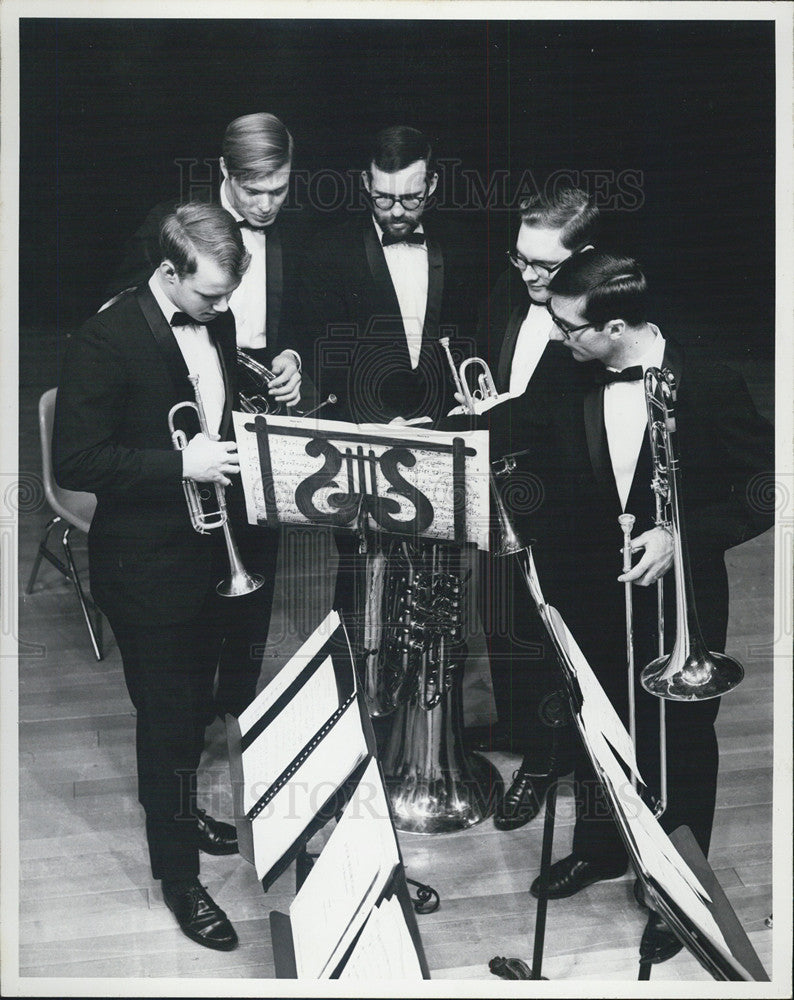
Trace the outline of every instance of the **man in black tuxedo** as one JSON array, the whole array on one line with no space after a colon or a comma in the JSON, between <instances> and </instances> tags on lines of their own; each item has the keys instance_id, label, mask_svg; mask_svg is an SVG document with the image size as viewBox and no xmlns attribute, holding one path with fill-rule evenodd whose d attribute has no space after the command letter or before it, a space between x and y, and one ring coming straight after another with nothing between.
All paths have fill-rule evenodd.
<instances>
[{"instance_id":1,"label":"man in black tuxedo","mask_svg":"<svg viewBox=\"0 0 794 1000\"><path fill-rule=\"evenodd\" d=\"M658 654L655 581L664 575L668 608L673 595L672 544L667 528L656 527L642 374L649 367L669 367L678 382L676 431L682 475L683 515L686 522L695 599L705 642L710 650L724 651L728 617L728 586L723 552L769 528L773 514L753 503L754 487L774 470L773 428L756 411L742 378L724 365L692 362L646 318L647 281L635 261L591 250L572 256L551 280L548 306L558 340L578 363L595 362L593 378L577 380L569 397L532 407L515 400L490 412L493 454L529 453L528 463L545 487L540 510L516 518L523 537L537 539L533 549L545 600L558 608L624 723L628 715L624 582L634 583L634 635L637 672ZM690 826L704 854L708 852L715 805L718 753L714 724L720 699L667 704L668 801L661 823L668 832L683 824ZM626 870L627 854L583 749L579 746L575 772L577 811L572 854L551 866L549 897L568 897L596 881L618 877ZM636 683L637 761L652 796L660 797L658 702ZM643 553L631 571L620 574L622 536L617 517L625 511L637 517L632 552ZM646 946L657 955L671 955L681 946L653 913L649 921ZM669 623L665 648L671 649L673 624Z\"/></svg>"},{"instance_id":2,"label":"man in black tuxedo","mask_svg":"<svg viewBox=\"0 0 794 1000\"><path fill-rule=\"evenodd\" d=\"M420 131L406 126L394 126L377 133L362 181L370 209L315 237L301 272L301 301L305 309L303 358L311 366L321 399L334 392L339 401L333 417L361 422L386 422L440 416L450 405L452 387L445 356L438 342L440 335L464 341L471 350L477 293L469 241L433 213L429 218L425 211L438 183L430 142Z\"/></svg>"},{"instance_id":3,"label":"man in black tuxedo","mask_svg":"<svg viewBox=\"0 0 794 1000\"><path fill-rule=\"evenodd\" d=\"M305 310L303 359L312 371L320 399L335 393L334 418L364 423L417 422L446 413L454 401L452 381L439 337L448 336L468 354L472 353L477 279L472 277L473 254L461 232L425 210L438 184L430 141L419 131L406 126L394 126L377 133L362 180L370 209L315 237L301 272L301 302ZM361 608L355 594L357 544L353 537L338 534L339 562L334 605L350 616Z\"/></svg>"},{"instance_id":4,"label":"man in black tuxedo","mask_svg":"<svg viewBox=\"0 0 794 1000\"><path fill-rule=\"evenodd\" d=\"M232 599L218 596L215 584L229 572L222 532L197 533L192 527L182 488L183 479L227 487L227 503L235 532L245 532L242 495L236 477L240 464L232 434L231 411L236 401L235 330L229 303L250 259L234 219L217 205L187 204L165 218L161 226L162 260L146 282L88 320L70 345L58 391L53 440L55 478L64 488L94 492L98 501L89 536L89 564L93 595L110 622L121 653L128 690L137 713L136 732L139 798L144 809L152 873L185 934L203 945L228 951L238 943L231 923L198 882L199 850L219 855L237 852L235 828L212 819L196 806L196 772L203 745L204 726L218 659L249 647L263 613L261 591ZM168 416L174 404L195 399L188 373L197 374L210 437L176 418L190 439L183 451L175 450L169 433ZM244 559L258 555L257 547L240 545ZM268 569L255 561L248 570Z\"/></svg>"},{"instance_id":5,"label":"man in black tuxedo","mask_svg":"<svg viewBox=\"0 0 794 1000\"><path fill-rule=\"evenodd\" d=\"M478 354L488 362L501 401L528 393L536 397L543 391L553 399L565 393L578 374L568 351L549 337L553 325L545 306L549 296L548 286L554 274L571 255L593 245L598 234L599 212L592 198L580 188L556 184L523 200L520 207L520 226L514 248L506 253L511 266L500 276L480 316L477 334ZM545 700L560 685L556 662L540 619L527 604L524 583L512 562L483 556L480 574L480 606L487 641L498 724L488 728L476 744L479 749L514 749L523 755L509 788L497 804L494 821L498 829L512 830L530 821L539 811L549 785L551 734L543 720ZM478 412L484 412L493 401L475 402ZM564 771L568 761L556 762Z\"/></svg>"},{"instance_id":6,"label":"man in black tuxedo","mask_svg":"<svg viewBox=\"0 0 794 1000\"><path fill-rule=\"evenodd\" d=\"M237 348L276 375L266 391L274 404L293 406L299 402L301 390L301 358L295 349L298 263L306 228L299 213L282 211L288 193L294 145L291 134L276 116L259 112L237 118L228 125L223 138L220 167L223 178L217 202L235 218L252 262L229 300L229 308L235 320ZM228 711L237 714L254 696L261 658L267 639L278 552L279 532L267 528L257 533L256 543L261 549L261 560L268 568L262 600L266 603L256 644L260 661L255 663L240 649L219 674L214 710L222 717ZM178 204L172 201L156 205L128 243L122 260L106 290L107 298L145 282L160 262L159 234L161 222ZM242 675L227 672L238 667L245 671Z\"/></svg>"}]
</instances>

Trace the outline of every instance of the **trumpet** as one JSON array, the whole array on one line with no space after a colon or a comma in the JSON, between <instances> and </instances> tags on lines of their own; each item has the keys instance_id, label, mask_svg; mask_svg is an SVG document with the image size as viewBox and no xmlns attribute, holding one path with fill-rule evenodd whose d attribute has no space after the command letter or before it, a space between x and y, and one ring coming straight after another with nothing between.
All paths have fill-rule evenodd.
<instances>
[{"instance_id":1,"label":"trumpet","mask_svg":"<svg viewBox=\"0 0 794 1000\"><path fill-rule=\"evenodd\" d=\"M239 388L239 407L241 411L252 414L264 414L283 415L285 407L269 398L266 394L269 384L276 376L272 371L254 359L242 349L237 348L237 369ZM295 411L298 416L306 417L311 416L325 406L337 403L337 396L330 393L327 398L308 411L302 412Z\"/></svg>"},{"instance_id":2,"label":"trumpet","mask_svg":"<svg viewBox=\"0 0 794 1000\"><path fill-rule=\"evenodd\" d=\"M229 597L241 596L255 591L262 587L265 578L258 574L249 574L243 565L230 527L223 486L214 483L217 505L217 510L205 510L202 503L209 498L209 493L193 480L183 478L182 484L193 528L200 534L207 534L211 531L219 528L223 531L230 567L229 575L217 583L216 590L220 596ZM168 425L174 449L181 451L187 447L188 440L185 432L175 427L174 418L177 412L187 408L195 411L201 432L211 438L201 396L198 388L199 376L191 374L188 378L194 390L195 402L186 401L175 404L168 413Z\"/></svg>"},{"instance_id":3,"label":"trumpet","mask_svg":"<svg viewBox=\"0 0 794 1000\"><path fill-rule=\"evenodd\" d=\"M465 407L470 414L474 414L476 410L475 402L498 397L498 392L491 371L486 361L479 357L474 357L464 360L457 370L450 349L450 341L448 337L441 337L439 341L447 357L456 391L463 398ZM481 370L476 377L478 387L472 391L469 386L467 371L470 366L479 366Z\"/></svg>"},{"instance_id":4,"label":"trumpet","mask_svg":"<svg viewBox=\"0 0 794 1000\"><path fill-rule=\"evenodd\" d=\"M239 406L242 411L248 413L276 413L280 408L278 404L274 404L266 395L267 386L275 378L275 374L238 347L237 352L237 361L239 392Z\"/></svg>"},{"instance_id":5,"label":"trumpet","mask_svg":"<svg viewBox=\"0 0 794 1000\"><path fill-rule=\"evenodd\" d=\"M744 677L744 669L738 661L728 656L707 650L702 636L695 605L685 527L679 501L680 485L679 457L676 448L676 420L675 409L677 389L674 374L668 369L649 368L645 375L645 392L653 472L652 488L657 497L657 526L668 527L672 534L676 613L676 632L673 649L669 656L661 654L642 670L640 680L645 690L660 698L677 701L697 701L718 697L736 687Z\"/></svg>"}]
</instances>

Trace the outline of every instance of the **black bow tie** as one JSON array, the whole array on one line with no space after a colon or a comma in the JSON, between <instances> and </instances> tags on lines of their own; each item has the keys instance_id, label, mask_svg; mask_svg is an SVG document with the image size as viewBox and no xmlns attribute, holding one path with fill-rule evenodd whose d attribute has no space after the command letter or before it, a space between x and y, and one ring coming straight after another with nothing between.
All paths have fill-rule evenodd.
<instances>
[{"instance_id":1,"label":"black bow tie","mask_svg":"<svg viewBox=\"0 0 794 1000\"><path fill-rule=\"evenodd\" d=\"M238 226L242 229L246 229L252 232L260 234L266 233L270 227L266 226L260 227L256 227L243 218L238 221Z\"/></svg>"},{"instance_id":2,"label":"black bow tie","mask_svg":"<svg viewBox=\"0 0 794 1000\"><path fill-rule=\"evenodd\" d=\"M173 314L170 323L171 327L190 326L195 326L202 325L182 311L178 311Z\"/></svg>"},{"instance_id":3,"label":"black bow tie","mask_svg":"<svg viewBox=\"0 0 794 1000\"><path fill-rule=\"evenodd\" d=\"M609 385L618 382L631 382L643 380L643 370L641 365L635 365L618 372L602 368L594 370L594 378L597 385Z\"/></svg>"},{"instance_id":4,"label":"black bow tie","mask_svg":"<svg viewBox=\"0 0 794 1000\"><path fill-rule=\"evenodd\" d=\"M392 235L388 233L384 233L382 237L382 246L385 247L402 243L417 245L422 245L426 242L424 233L419 233L415 232L404 235Z\"/></svg>"}]
</instances>

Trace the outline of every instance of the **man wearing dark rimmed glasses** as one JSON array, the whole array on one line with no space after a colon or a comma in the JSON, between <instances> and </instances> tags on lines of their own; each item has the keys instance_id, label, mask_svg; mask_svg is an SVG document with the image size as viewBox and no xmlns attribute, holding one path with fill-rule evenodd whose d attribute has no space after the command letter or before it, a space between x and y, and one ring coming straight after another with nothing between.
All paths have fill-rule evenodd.
<instances>
[{"instance_id":1,"label":"man wearing dark rimmed glasses","mask_svg":"<svg viewBox=\"0 0 794 1000\"><path fill-rule=\"evenodd\" d=\"M478 329L478 343L493 372L498 392L513 397L522 395L529 387L547 376L560 377L559 362L565 360L564 353L549 344L550 320L544 308L549 296L548 285L562 264L573 254L596 243L600 214L592 198L578 187L555 186L522 200L520 207L520 225L515 244L506 254L510 267L501 275L480 318Z\"/></svg>"},{"instance_id":2,"label":"man wearing dark rimmed glasses","mask_svg":"<svg viewBox=\"0 0 794 1000\"><path fill-rule=\"evenodd\" d=\"M485 268L478 268L471 242L458 227L451 225L444 205L434 205L438 180L430 140L415 128L399 125L383 129L375 137L361 179L367 209L317 237L307 252L302 272L301 301L305 310L303 359L310 358L321 398L332 392L338 397L334 417L361 422L385 422L441 416L454 403L446 359L438 342L440 336L468 337L468 353L472 353L477 300L485 295Z\"/></svg>"},{"instance_id":3,"label":"man wearing dark rimmed glasses","mask_svg":"<svg viewBox=\"0 0 794 1000\"><path fill-rule=\"evenodd\" d=\"M520 225L515 244L506 254L510 265L500 277L479 320L478 334L479 354L489 362L501 401L529 394L560 396L580 374L566 349L551 339L553 324L546 307L549 296L548 285L567 259L596 242L599 212L591 196L577 187L554 185L521 201ZM489 560L480 577L488 584L481 589L481 614L487 639L498 722L481 733L473 732L470 739L478 749L506 749L522 754L522 760L504 797L496 806L495 825L506 831L522 826L538 814L549 784L550 731L539 721L544 695L553 691L558 682L556 663L548 648L543 627L533 609L520 610L526 604L523 583L504 560Z\"/></svg>"}]
</instances>

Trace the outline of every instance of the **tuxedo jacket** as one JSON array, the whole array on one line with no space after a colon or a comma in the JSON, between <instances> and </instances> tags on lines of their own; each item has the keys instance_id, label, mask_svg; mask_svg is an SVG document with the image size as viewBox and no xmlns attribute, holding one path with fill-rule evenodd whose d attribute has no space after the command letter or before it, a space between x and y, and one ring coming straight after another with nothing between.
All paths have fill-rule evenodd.
<instances>
[{"instance_id":1,"label":"tuxedo jacket","mask_svg":"<svg viewBox=\"0 0 794 1000\"><path fill-rule=\"evenodd\" d=\"M301 355L312 375L322 399L333 392L338 398L333 417L361 422L385 422L396 416L407 418L429 415L435 419L454 405L451 373L438 337L449 336L463 357L473 354L477 295L474 260L461 232L440 224L436 218L423 218L428 260L428 290L421 351L417 368L412 370L400 309L383 250L369 212L317 236L302 269L299 296L303 309Z\"/></svg>"},{"instance_id":2,"label":"tuxedo jacket","mask_svg":"<svg viewBox=\"0 0 794 1000\"><path fill-rule=\"evenodd\" d=\"M167 417L174 404L195 399L184 359L170 328L147 284L123 295L114 305L90 318L69 345L58 389L53 432L53 466L57 481L65 488L96 493L97 506L88 538L92 592L102 610L163 624L187 620L197 610L205 594L221 539L219 530L202 536L192 528L182 486L182 457L171 441ZM231 313L224 313L207 328L218 347L225 386L225 406L220 431L221 440L232 439L231 411L236 398L235 331ZM238 476L226 496L232 518L244 529ZM193 413L184 413L175 420L191 437L199 429Z\"/></svg>"},{"instance_id":3,"label":"tuxedo jacket","mask_svg":"<svg viewBox=\"0 0 794 1000\"><path fill-rule=\"evenodd\" d=\"M545 599L558 608L610 694L625 675L624 587L616 581L622 570L622 533L617 520L622 511L610 459L603 416L603 388L583 377L571 383L565 399L541 393L514 399L478 419L479 426L491 426L491 456L518 454L512 489L508 479L506 500L521 537L532 544ZM697 608L706 644L715 651L724 649L728 616L728 591L724 551L768 529L774 519L770 505L757 502L763 484L774 472L774 437L772 427L756 410L742 377L724 365L688 363L680 347L668 339L663 363L677 376L676 443L680 460L681 513L685 523ZM650 446L645 435L625 511L636 516L634 536L655 526L655 503L651 488ZM655 658L656 588L633 587L638 664ZM668 598L668 637L674 635L673 605ZM664 585L671 593L674 574L667 572ZM446 426L460 424L460 418L451 418Z\"/></svg>"},{"instance_id":4,"label":"tuxedo jacket","mask_svg":"<svg viewBox=\"0 0 794 1000\"><path fill-rule=\"evenodd\" d=\"M501 275L486 302L480 306L476 335L477 353L489 364L498 393L509 391L514 356L521 327L527 316L531 303L524 283L517 269L511 267ZM580 382L593 367L593 363L581 364L573 360L569 351L559 342L550 340L542 354L529 381L526 392L545 392L551 396L566 395L574 383ZM549 315L548 328L549 334L554 326Z\"/></svg>"},{"instance_id":5,"label":"tuxedo jacket","mask_svg":"<svg viewBox=\"0 0 794 1000\"><path fill-rule=\"evenodd\" d=\"M286 348L294 348L297 300L297 285L300 254L309 227L301 214L284 209L267 231L266 252L266 332L268 353L271 358ZM152 209L126 246L122 260L105 289L105 301L122 291L146 282L160 262L159 231L162 220L178 206L179 202L160 203Z\"/></svg>"}]
</instances>

